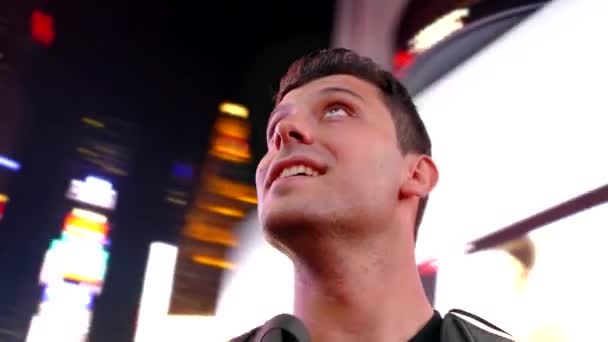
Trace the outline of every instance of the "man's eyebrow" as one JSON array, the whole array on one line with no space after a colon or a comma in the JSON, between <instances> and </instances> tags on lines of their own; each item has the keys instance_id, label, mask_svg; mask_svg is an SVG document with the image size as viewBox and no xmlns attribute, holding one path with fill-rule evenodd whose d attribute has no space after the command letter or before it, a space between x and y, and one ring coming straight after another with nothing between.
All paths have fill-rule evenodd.
<instances>
[{"instance_id":1,"label":"man's eyebrow","mask_svg":"<svg viewBox=\"0 0 608 342\"><path fill-rule=\"evenodd\" d=\"M331 86L333 87L328 87L324 88L319 91L321 93L330 93L334 92L345 93L349 95L358 99L363 102L367 102L365 100L361 95L354 91L347 88L340 87L336 86Z\"/></svg>"}]
</instances>

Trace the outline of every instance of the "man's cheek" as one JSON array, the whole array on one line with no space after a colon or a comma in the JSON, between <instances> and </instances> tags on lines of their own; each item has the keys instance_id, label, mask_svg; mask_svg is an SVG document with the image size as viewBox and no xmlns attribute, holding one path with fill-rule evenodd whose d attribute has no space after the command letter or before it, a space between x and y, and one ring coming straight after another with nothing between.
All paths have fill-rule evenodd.
<instances>
[{"instance_id":1,"label":"man's cheek","mask_svg":"<svg viewBox=\"0 0 608 342\"><path fill-rule=\"evenodd\" d=\"M267 172L269 163L267 157L266 159L266 155L260 162L256 170L256 186L259 193L263 190L264 182Z\"/></svg>"}]
</instances>

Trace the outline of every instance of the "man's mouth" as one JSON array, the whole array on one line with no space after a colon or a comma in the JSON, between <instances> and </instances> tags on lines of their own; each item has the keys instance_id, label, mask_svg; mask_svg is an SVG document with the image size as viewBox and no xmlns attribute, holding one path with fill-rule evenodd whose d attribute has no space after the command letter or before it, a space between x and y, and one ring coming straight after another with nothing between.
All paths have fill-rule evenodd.
<instances>
[{"instance_id":1,"label":"man's mouth","mask_svg":"<svg viewBox=\"0 0 608 342\"><path fill-rule=\"evenodd\" d=\"M283 160L272 166L269 172L266 188L269 188L275 180L289 177L300 176L317 177L322 175L327 171L327 167L324 165L307 158L290 158L292 159Z\"/></svg>"},{"instance_id":2,"label":"man's mouth","mask_svg":"<svg viewBox=\"0 0 608 342\"><path fill-rule=\"evenodd\" d=\"M281 178L293 176L310 176L314 177L319 176L319 172L315 170L310 167L303 165L293 165L295 166L288 167L282 170L278 178Z\"/></svg>"}]
</instances>

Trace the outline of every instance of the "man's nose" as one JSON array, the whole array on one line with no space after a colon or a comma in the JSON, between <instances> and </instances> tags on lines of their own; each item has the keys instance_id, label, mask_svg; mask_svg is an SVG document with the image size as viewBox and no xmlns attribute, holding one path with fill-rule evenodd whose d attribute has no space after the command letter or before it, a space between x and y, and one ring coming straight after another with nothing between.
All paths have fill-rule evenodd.
<instances>
[{"instance_id":1,"label":"man's nose","mask_svg":"<svg viewBox=\"0 0 608 342\"><path fill-rule=\"evenodd\" d=\"M309 125L301 120L295 120L295 118L285 118L278 123L275 127L275 137L274 141L276 149L280 149L284 145L293 143L310 144L312 143L312 137Z\"/></svg>"}]
</instances>

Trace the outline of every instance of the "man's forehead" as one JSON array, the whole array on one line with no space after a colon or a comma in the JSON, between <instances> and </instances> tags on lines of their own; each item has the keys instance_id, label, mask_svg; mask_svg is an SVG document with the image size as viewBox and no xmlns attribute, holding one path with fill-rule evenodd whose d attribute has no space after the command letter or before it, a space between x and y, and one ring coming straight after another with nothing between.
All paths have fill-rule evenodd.
<instances>
[{"instance_id":1,"label":"man's forehead","mask_svg":"<svg viewBox=\"0 0 608 342\"><path fill-rule=\"evenodd\" d=\"M372 83L352 75L344 74L335 74L333 75L325 76L311 81L298 87L293 89L283 96L282 102L287 99L303 94L312 94L322 92L328 89L332 90L343 89L357 94L362 97L365 93L372 92L377 89Z\"/></svg>"}]
</instances>

